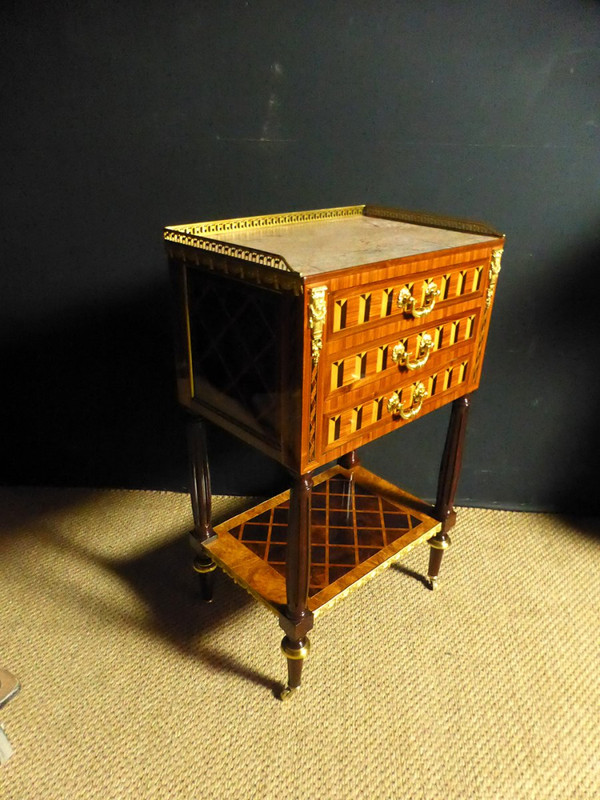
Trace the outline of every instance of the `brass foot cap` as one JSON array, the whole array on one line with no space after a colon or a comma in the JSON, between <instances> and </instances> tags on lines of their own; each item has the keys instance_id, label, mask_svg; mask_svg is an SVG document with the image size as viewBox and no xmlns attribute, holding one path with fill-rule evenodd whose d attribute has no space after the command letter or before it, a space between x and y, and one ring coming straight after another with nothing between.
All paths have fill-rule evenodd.
<instances>
[{"instance_id":1,"label":"brass foot cap","mask_svg":"<svg viewBox=\"0 0 600 800\"><path fill-rule=\"evenodd\" d=\"M428 578L430 585L431 590L434 591L439 587L438 577L436 576L428 576Z\"/></svg>"},{"instance_id":2,"label":"brass foot cap","mask_svg":"<svg viewBox=\"0 0 600 800\"><path fill-rule=\"evenodd\" d=\"M204 561L199 558L195 558L193 563L193 567L194 571L200 574L207 574L216 570L216 565L213 561L208 562Z\"/></svg>"},{"instance_id":3,"label":"brass foot cap","mask_svg":"<svg viewBox=\"0 0 600 800\"><path fill-rule=\"evenodd\" d=\"M446 535L444 539L440 540L435 537L428 540L429 546L434 549L445 550L451 546L451 542L450 538Z\"/></svg>"},{"instance_id":4,"label":"brass foot cap","mask_svg":"<svg viewBox=\"0 0 600 800\"><path fill-rule=\"evenodd\" d=\"M304 639L300 648L295 648L290 646L289 638L284 637L281 646L282 651L287 658L291 660L304 660L308 655L310 651L310 642L308 638Z\"/></svg>"},{"instance_id":5,"label":"brass foot cap","mask_svg":"<svg viewBox=\"0 0 600 800\"><path fill-rule=\"evenodd\" d=\"M287 686L280 692L279 698L282 702L290 699L299 687L291 687Z\"/></svg>"}]
</instances>

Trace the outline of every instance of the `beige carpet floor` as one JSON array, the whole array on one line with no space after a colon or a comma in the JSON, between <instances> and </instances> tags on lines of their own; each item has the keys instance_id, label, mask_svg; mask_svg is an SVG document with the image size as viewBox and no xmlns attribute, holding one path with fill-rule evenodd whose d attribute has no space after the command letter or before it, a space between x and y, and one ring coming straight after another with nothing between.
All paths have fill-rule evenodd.
<instances>
[{"instance_id":1,"label":"beige carpet floor","mask_svg":"<svg viewBox=\"0 0 600 800\"><path fill-rule=\"evenodd\" d=\"M414 550L400 567L393 567L316 622L303 689L288 703L276 701L273 691L285 677L277 620L222 574L217 577L216 602L205 606L197 597L186 539L191 517L187 497L178 494L116 491L1 489L0 494L0 664L21 679L22 693L0 712L0 718L16 752L0 770L0 797L10 800L280 798L420 798L557 798L600 798L600 584L598 577L600 534L597 523L548 515L462 509L436 594L425 589L421 576L426 569L427 547ZM219 498L219 515L243 506L239 498Z\"/></svg>"}]
</instances>

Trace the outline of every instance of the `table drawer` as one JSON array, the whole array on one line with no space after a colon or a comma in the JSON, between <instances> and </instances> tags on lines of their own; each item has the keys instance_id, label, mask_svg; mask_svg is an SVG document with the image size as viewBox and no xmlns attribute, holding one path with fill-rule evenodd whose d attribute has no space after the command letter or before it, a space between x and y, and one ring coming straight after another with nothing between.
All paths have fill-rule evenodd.
<instances>
[{"instance_id":1,"label":"table drawer","mask_svg":"<svg viewBox=\"0 0 600 800\"><path fill-rule=\"evenodd\" d=\"M404 328L396 322L378 327L369 339L351 337L338 342L338 348L328 348L327 357L324 361L324 379L323 396L331 409L347 402L346 397L351 393L353 397L360 400L369 391L373 382L393 383L411 374L419 375L425 369L437 368L441 363L453 357L459 349L464 350L465 345L472 351L480 325L481 310L480 305L471 303L453 309L454 315L430 323L420 320L418 325Z\"/></svg>"},{"instance_id":2,"label":"table drawer","mask_svg":"<svg viewBox=\"0 0 600 800\"><path fill-rule=\"evenodd\" d=\"M353 290L334 291L330 300L329 329L329 339L331 343L352 333L365 337L370 336L369 331L385 321L395 320L405 328L417 326L427 319L434 319L446 316L449 312L449 308L457 303L469 302L481 297L486 271L489 266L489 259L484 257L480 260L439 267L428 261L425 266L409 265L402 275L392 280L366 286Z\"/></svg>"},{"instance_id":3,"label":"table drawer","mask_svg":"<svg viewBox=\"0 0 600 800\"><path fill-rule=\"evenodd\" d=\"M390 265L385 275L381 272L368 281L362 275L355 286L332 283L327 293L326 334L320 363L315 422L315 452L321 453L320 459L331 459L374 439L473 390L477 385L488 309L490 253L479 250L421 261Z\"/></svg>"},{"instance_id":4,"label":"table drawer","mask_svg":"<svg viewBox=\"0 0 600 800\"><path fill-rule=\"evenodd\" d=\"M474 360L474 348L469 343L457 348L452 359L446 357L437 365L428 365L417 373L413 372L393 374L371 382L367 388L360 396L351 392L342 397L332 393L323 403L321 421L321 435L322 451L326 453L339 450L342 445L344 452L381 436L413 419L437 408L468 392Z\"/></svg>"}]
</instances>

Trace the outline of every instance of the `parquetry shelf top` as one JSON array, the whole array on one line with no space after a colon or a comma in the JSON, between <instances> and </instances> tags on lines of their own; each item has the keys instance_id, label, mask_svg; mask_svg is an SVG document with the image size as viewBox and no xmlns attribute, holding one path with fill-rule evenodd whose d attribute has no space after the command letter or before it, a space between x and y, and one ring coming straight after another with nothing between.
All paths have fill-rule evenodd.
<instances>
[{"instance_id":1,"label":"parquetry shelf top","mask_svg":"<svg viewBox=\"0 0 600 800\"><path fill-rule=\"evenodd\" d=\"M497 233L492 235L410 222L377 216L367 216L363 205L342 209L331 209L320 212L301 212L291 215L277 215L267 218L249 218L245 220L228 220L221 223L202 223L169 227L166 232L167 239L185 236L188 244L194 244L202 249L204 241L210 250L221 244L279 256L290 270L304 276L312 276L350 267L421 254L438 250L482 243L498 238ZM247 224L252 220L257 220L256 224Z\"/></svg>"}]
</instances>

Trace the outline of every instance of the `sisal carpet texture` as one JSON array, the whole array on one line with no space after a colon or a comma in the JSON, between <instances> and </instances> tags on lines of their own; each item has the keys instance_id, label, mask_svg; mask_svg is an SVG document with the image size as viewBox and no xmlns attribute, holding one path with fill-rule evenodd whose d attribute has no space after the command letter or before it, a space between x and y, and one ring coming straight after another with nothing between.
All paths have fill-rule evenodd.
<instances>
[{"instance_id":1,"label":"sisal carpet texture","mask_svg":"<svg viewBox=\"0 0 600 800\"><path fill-rule=\"evenodd\" d=\"M277 620L219 572L215 604L205 605L198 599L186 538L192 519L186 495L171 493L70 490L1 489L0 494L0 664L18 676L23 690L0 714L16 753L0 770L0 796L5 800L53 800L153 798L213 799L445 798L557 798L600 798L600 628L599 535L597 523L548 515L462 509L436 594L423 586L429 548L420 548L317 621L303 687L289 703L278 702L272 693L286 675ZM217 498L219 516L243 507L239 498Z\"/></svg>"}]
</instances>

